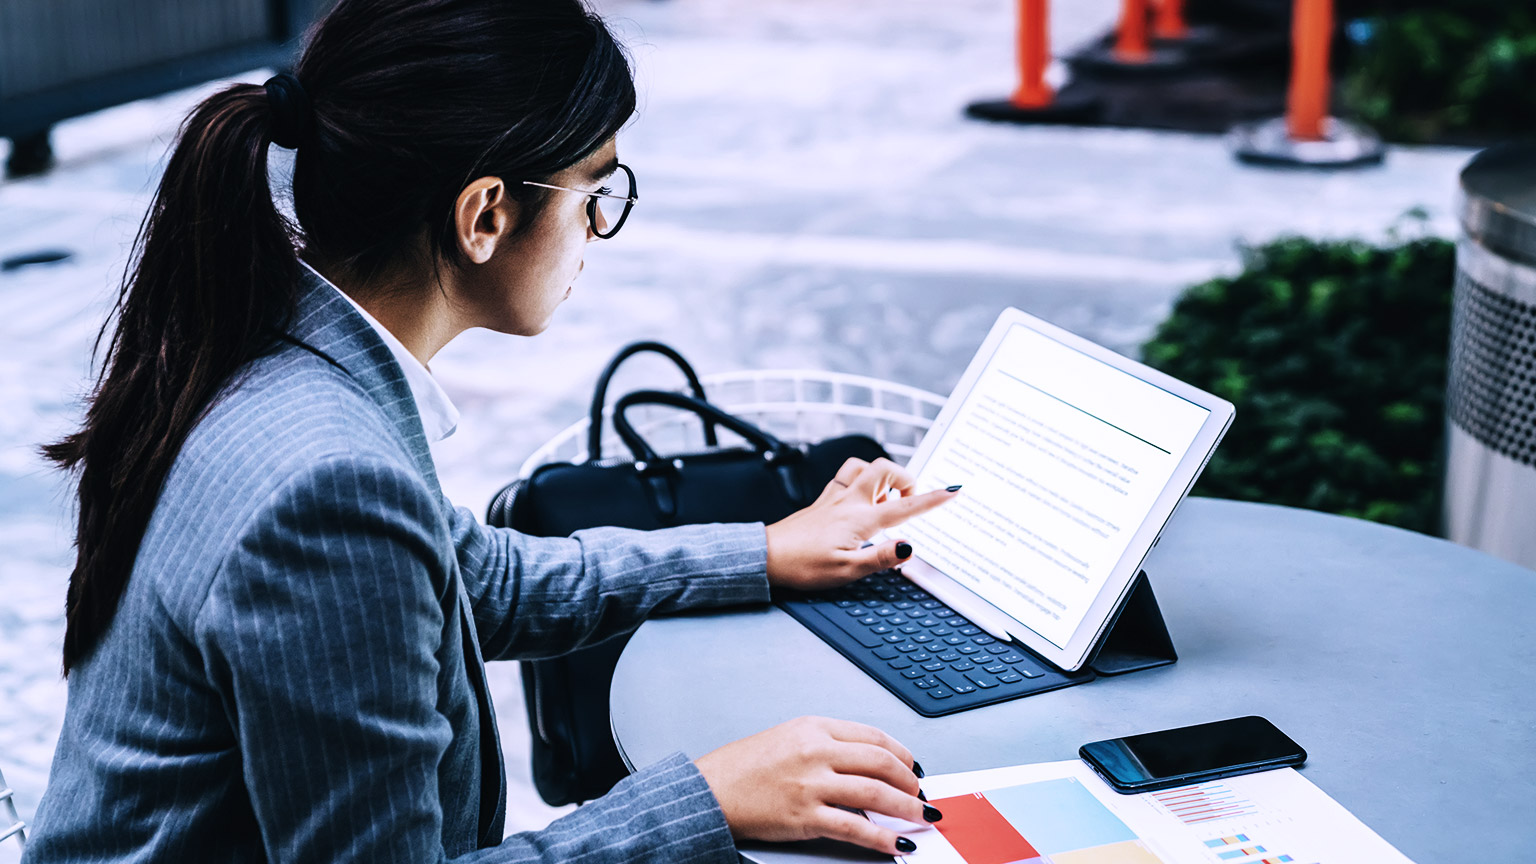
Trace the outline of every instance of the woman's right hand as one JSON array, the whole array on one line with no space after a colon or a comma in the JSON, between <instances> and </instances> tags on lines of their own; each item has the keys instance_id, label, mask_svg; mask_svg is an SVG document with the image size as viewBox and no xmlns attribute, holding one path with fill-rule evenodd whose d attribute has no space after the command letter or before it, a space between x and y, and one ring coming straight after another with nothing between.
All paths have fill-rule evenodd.
<instances>
[{"instance_id":1,"label":"woman's right hand","mask_svg":"<svg viewBox=\"0 0 1536 864\"><path fill-rule=\"evenodd\" d=\"M866 810L918 823L937 820L939 813L917 797L920 792L911 752L886 733L864 724L818 717L802 717L726 745L695 761L718 801L735 838L783 842L823 837L844 841L893 855L913 850L897 848L898 834L842 807Z\"/></svg>"}]
</instances>

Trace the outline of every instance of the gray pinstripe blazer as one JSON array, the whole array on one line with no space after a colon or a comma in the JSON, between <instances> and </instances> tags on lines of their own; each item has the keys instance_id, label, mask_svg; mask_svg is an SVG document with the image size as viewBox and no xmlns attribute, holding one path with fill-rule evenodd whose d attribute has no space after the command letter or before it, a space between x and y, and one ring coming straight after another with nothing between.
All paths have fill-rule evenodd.
<instances>
[{"instance_id":1,"label":"gray pinstripe blazer","mask_svg":"<svg viewBox=\"0 0 1536 864\"><path fill-rule=\"evenodd\" d=\"M442 497L417 411L398 364L370 326L332 288L308 279L288 342L248 367L186 441L165 484L113 624L96 651L70 674L65 720L26 863L72 861L358 862L736 861L724 816L696 768L679 753L624 780L613 792L540 830L502 840L505 799L503 768L482 660L552 656L636 626L648 613L768 599L762 525L701 526L646 533L602 528L559 539L537 539L483 526Z\"/></svg>"}]
</instances>

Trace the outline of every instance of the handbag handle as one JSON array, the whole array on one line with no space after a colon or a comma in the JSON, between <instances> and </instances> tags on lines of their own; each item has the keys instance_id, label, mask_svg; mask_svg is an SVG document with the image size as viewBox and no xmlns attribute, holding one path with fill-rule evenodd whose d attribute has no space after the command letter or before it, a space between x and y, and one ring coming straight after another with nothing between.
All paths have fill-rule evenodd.
<instances>
[{"instance_id":1,"label":"handbag handle","mask_svg":"<svg viewBox=\"0 0 1536 864\"><path fill-rule=\"evenodd\" d=\"M691 366L676 350L663 343L655 341L636 341L622 348L610 361L599 377L590 409L588 435L588 461L595 462L601 459L601 448L603 409L610 380L623 362L635 354L645 352L657 353L669 359L683 372L694 395L701 403L707 400L700 380ZM705 442L711 447L719 446L714 423L706 418L704 429ZM616 407L614 428L618 428Z\"/></svg>"},{"instance_id":2,"label":"handbag handle","mask_svg":"<svg viewBox=\"0 0 1536 864\"><path fill-rule=\"evenodd\" d=\"M660 461L658 454L637 432L627 418L626 413L634 405L657 404L677 408L695 414L705 421L707 429L711 424L718 424L746 439L768 461L779 459L794 450L763 429L706 401L675 392L648 390L638 390L625 395L617 401L613 415L613 424L620 437L631 450L638 464L657 465Z\"/></svg>"}]
</instances>

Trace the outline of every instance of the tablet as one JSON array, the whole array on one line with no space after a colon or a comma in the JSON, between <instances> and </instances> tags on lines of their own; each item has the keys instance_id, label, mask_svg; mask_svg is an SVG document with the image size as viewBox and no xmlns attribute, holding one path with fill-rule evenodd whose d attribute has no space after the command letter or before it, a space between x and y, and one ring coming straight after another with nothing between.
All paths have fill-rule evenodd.
<instances>
[{"instance_id":1,"label":"tablet","mask_svg":"<svg viewBox=\"0 0 1536 864\"><path fill-rule=\"evenodd\" d=\"M1228 402L1011 307L1001 315L908 464L920 491L962 483L964 490L953 502L883 534L912 541L915 552L902 573L1000 639L1015 639L1062 670L1076 671L1090 661L1161 531L1195 481L1235 416Z\"/></svg>"}]
</instances>

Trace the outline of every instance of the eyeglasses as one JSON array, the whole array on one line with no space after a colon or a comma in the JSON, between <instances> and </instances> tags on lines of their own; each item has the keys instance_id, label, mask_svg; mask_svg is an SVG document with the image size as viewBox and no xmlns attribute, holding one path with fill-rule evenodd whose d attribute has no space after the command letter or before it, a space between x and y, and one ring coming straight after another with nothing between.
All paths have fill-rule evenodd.
<instances>
[{"instance_id":1,"label":"eyeglasses","mask_svg":"<svg viewBox=\"0 0 1536 864\"><path fill-rule=\"evenodd\" d=\"M622 227L638 197L634 172L627 166L618 162L617 167L624 175L615 174L613 180L622 184L627 183L627 187L616 188L608 186L592 191L531 181L522 181L524 185L571 192L589 196L586 207L592 233L600 239L611 239ZM606 233L599 228L601 223L610 226Z\"/></svg>"}]
</instances>

